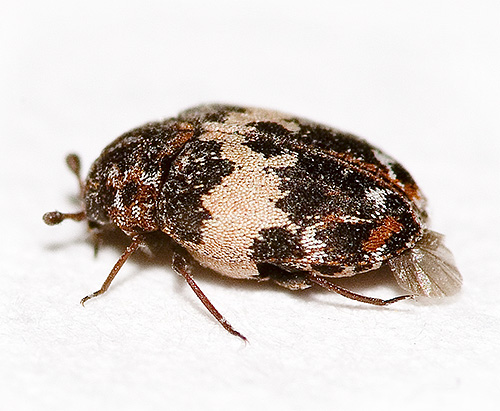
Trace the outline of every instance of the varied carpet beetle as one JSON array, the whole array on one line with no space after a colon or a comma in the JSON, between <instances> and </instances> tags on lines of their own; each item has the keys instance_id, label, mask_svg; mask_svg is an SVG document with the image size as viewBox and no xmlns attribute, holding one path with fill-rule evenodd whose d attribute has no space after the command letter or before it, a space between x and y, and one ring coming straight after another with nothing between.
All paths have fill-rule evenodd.
<instances>
[{"instance_id":1,"label":"varied carpet beetle","mask_svg":"<svg viewBox=\"0 0 500 411\"><path fill-rule=\"evenodd\" d=\"M83 299L82 303L105 292L127 258L155 233L163 233L172 239L180 251L174 251L172 265L185 279L203 303L227 331L244 339L221 315L197 286L190 272L196 262L226 276L243 279L270 280L290 289L298 290L317 285L352 299L376 305L385 305L417 295L436 297L453 294L460 289L462 280L449 251L444 245L442 236L428 229L424 196L406 169L388 155L356 136L300 118L269 110L222 105L203 105L182 112L178 117L146 124L122 135L104 149L92 166L86 181L81 181L79 158L73 154L68 157L68 164L79 179L83 211L71 214L50 211L43 216L49 226L67 219L87 222L94 232L110 227L127 233L131 241L100 289ZM401 287L410 294L386 300L360 295L332 283L329 279L350 276L378 268L387 263Z\"/></svg>"}]
</instances>

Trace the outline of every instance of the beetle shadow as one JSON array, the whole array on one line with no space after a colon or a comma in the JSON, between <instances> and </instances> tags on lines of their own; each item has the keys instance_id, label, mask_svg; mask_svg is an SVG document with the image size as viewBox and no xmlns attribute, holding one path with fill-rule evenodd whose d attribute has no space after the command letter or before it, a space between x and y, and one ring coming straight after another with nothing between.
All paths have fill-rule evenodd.
<instances>
[{"instance_id":1,"label":"beetle shadow","mask_svg":"<svg viewBox=\"0 0 500 411\"><path fill-rule=\"evenodd\" d=\"M224 276L212 270L200 265L189 257L193 261L192 272L195 281L199 280L205 284L217 285L222 287L248 290L256 292L262 291L263 287L274 292L287 293L294 298L302 301L326 304L332 304L336 306L359 310L367 310L387 308L354 301L347 302L345 297L317 286L313 286L303 290L291 290L272 281L265 280L239 279ZM392 294L389 298L405 294L403 290L398 286L389 268L383 266L379 269L349 277L327 279L337 285L359 294L375 298L374 291ZM143 254L140 262L145 265L166 265L171 267L172 249L187 255L186 251L177 246L170 240L161 249L162 255L147 256ZM187 288L183 277L178 274L176 284L176 292L184 293ZM319 296L326 294L332 295L332 300L327 301ZM392 306L390 308L404 311L405 309Z\"/></svg>"},{"instance_id":2,"label":"beetle shadow","mask_svg":"<svg viewBox=\"0 0 500 411\"><path fill-rule=\"evenodd\" d=\"M406 312L409 307L397 304L385 306L378 306L348 299L334 292L315 286L301 290L291 290L271 281L258 281L225 277L211 270L197 265L193 270L194 279L207 283L238 289L244 288L253 291L258 292L265 288L274 292L286 293L294 299L309 303L331 305L337 308L346 308L359 311L387 309L400 312ZM389 268L382 268L369 272L360 274L347 278L327 278L331 282L350 291L366 296L381 298L377 293L389 294L388 298L407 294L397 284ZM177 285L177 292L183 292L186 288L183 280L179 275ZM325 294L330 294L331 299L324 299Z\"/></svg>"},{"instance_id":3,"label":"beetle shadow","mask_svg":"<svg viewBox=\"0 0 500 411\"><path fill-rule=\"evenodd\" d=\"M206 284L219 285L226 288L243 289L259 292L264 286L268 290L287 293L294 298L303 301L333 305L338 308L344 307L357 310L388 309L402 311L407 311L401 306L393 305L382 307L360 302L356 304L347 301L340 295L332 295L332 299L327 301L321 296L325 294L336 294L317 286L313 286L304 290L296 291L283 287L271 281L263 281L231 278L223 276L212 270L201 266L190 258L193 262L192 271L195 282L199 280ZM172 259L174 251L187 255L186 251L179 246L164 233L158 232L148 234L146 238L146 247L141 247L130 258L130 262L137 266L132 275L139 274L148 267L168 267L172 272ZM406 294L397 284L389 268L384 266L378 269L348 277L338 278L326 278L331 282L350 291L369 297L379 297L373 294L381 291L385 294L390 293L394 296ZM112 248L120 254L123 253L130 243L130 238L120 230L105 230L100 233L99 250ZM187 295L191 292L182 276L176 274L175 291ZM111 288L117 288L127 283L132 276L121 277L119 273ZM50 251L61 251L68 243L50 243L45 248ZM444 299L421 298L418 302L427 305L440 304ZM92 246L96 245L91 234L85 239L76 239L72 242L84 242ZM108 272L103 273L103 281L112 269L111 265ZM98 252L94 255L98 257Z\"/></svg>"}]
</instances>

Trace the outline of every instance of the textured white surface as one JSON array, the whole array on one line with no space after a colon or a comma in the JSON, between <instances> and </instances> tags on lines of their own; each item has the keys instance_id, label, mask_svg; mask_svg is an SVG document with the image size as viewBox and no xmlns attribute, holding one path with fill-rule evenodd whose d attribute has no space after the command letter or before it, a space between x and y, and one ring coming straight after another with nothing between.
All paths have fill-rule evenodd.
<instances>
[{"instance_id":1,"label":"textured white surface","mask_svg":"<svg viewBox=\"0 0 500 411\"><path fill-rule=\"evenodd\" d=\"M44 2L17 1L0 7L0 32L2 67L0 86L2 245L0 249L0 390L3 409L36 410L141 409L288 409L495 409L500 399L500 334L499 109L500 105L499 6L497 1L338 1L297 3L264 1ZM107 294L81 307L78 299L98 288L121 252L120 247L104 247L96 260L83 226L69 221L55 228L42 225L42 212L75 210L76 183L64 166L64 156L72 150L82 155L85 169L112 138L146 121L171 116L188 107L212 101L267 107L289 112L359 134L400 160L412 173L428 197L434 230L444 233L465 279L462 293L439 304L405 302L386 308L368 307L316 289L294 293L268 285L200 276L198 284L237 329L250 339L248 346L227 333L211 318L182 279L165 266L139 255L125 265ZM340 283L369 295L387 297L397 294L397 287L381 285L370 275Z\"/></svg>"}]
</instances>

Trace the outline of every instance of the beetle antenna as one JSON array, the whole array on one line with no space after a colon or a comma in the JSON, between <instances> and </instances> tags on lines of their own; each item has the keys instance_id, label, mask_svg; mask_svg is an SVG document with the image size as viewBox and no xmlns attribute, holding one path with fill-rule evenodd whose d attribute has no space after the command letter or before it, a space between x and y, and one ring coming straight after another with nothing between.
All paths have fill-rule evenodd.
<instances>
[{"instance_id":1,"label":"beetle antenna","mask_svg":"<svg viewBox=\"0 0 500 411\"><path fill-rule=\"evenodd\" d=\"M73 153L68 155L67 154L66 161L67 165L72 172L76 177L78 181L80 190L80 198L83 199L84 186L83 181L81 177L81 162L79 156Z\"/></svg>"},{"instance_id":2,"label":"beetle antenna","mask_svg":"<svg viewBox=\"0 0 500 411\"><path fill-rule=\"evenodd\" d=\"M62 213L58 211L54 211L52 212L48 212L43 215L43 221L48 225L55 225L59 224L66 219L70 219L76 221L82 221L86 219L86 216L84 211L77 213ZM72 172L76 177L78 181L79 187L80 196L80 200L83 200L84 185L81 176L81 164L79 156L75 154L69 154L66 158L67 165Z\"/></svg>"},{"instance_id":3,"label":"beetle antenna","mask_svg":"<svg viewBox=\"0 0 500 411\"><path fill-rule=\"evenodd\" d=\"M56 225L60 223L66 219L70 219L76 221L82 221L86 219L86 216L84 211L77 213L62 213L58 211L54 211L52 212L48 212L43 215L43 221L48 225Z\"/></svg>"}]
</instances>

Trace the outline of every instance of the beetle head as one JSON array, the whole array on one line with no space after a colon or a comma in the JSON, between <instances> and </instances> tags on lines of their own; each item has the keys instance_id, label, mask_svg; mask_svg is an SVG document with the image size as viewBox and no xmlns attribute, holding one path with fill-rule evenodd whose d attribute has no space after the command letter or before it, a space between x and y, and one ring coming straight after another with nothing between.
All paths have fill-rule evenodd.
<instances>
[{"instance_id":1,"label":"beetle head","mask_svg":"<svg viewBox=\"0 0 500 411\"><path fill-rule=\"evenodd\" d=\"M54 225L68 218L76 220L88 220L90 227L113 225L128 234L151 232L159 230L157 214L157 202L161 187L165 179L173 159L189 139L193 136L192 125L188 123L180 123L169 119L162 122L150 123L122 135L105 148L92 166L86 180L80 184L85 211L74 215L56 212L46 213L43 220L48 224ZM68 158L68 165L79 178L79 162L75 169L77 157L71 154Z\"/></svg>"}]
</instances>

